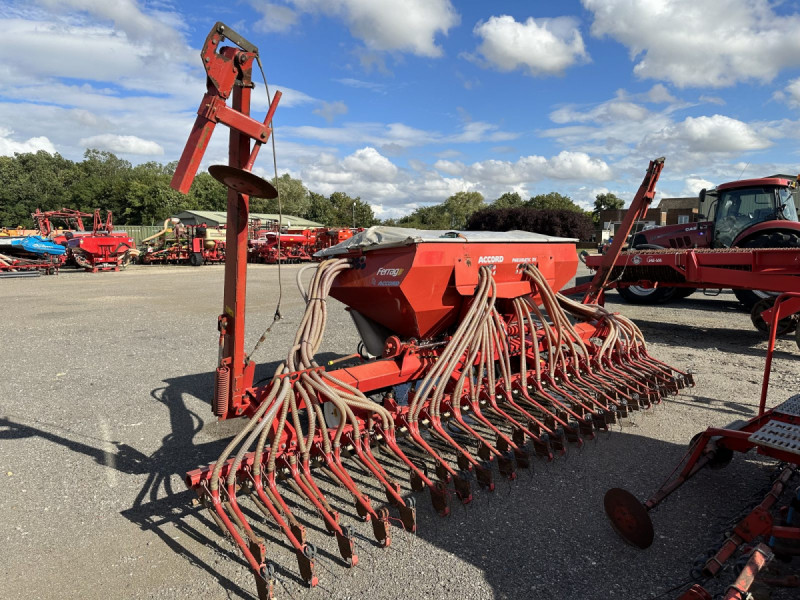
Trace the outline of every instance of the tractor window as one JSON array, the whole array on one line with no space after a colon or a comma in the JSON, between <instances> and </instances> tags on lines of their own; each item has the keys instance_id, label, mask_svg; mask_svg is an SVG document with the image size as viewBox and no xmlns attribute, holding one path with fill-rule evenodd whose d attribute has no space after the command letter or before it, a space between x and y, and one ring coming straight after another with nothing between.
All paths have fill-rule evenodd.
<instances>
[{"instance_id":1,"label":"tractor window","mask_svg":"<svg viewBox=\"0 0 800 600\"><path fill-rule=\"evenodd\" d=\"M746 228L751 225L776 218L776 199L774 187L756 187L722 191L719 196L715 221L715 246L730 247L734 239Z\"/></svg>"},{"instance_id":2,"label":"tractor window","mask_svg":"<svg viewBox=\"0 0 800 600\"><path fill-rule=\"evenodd\" d=\"M795 190L785 188L781 188L778 191L779 211L782 206L782 211L780 214L780 218L790 221L798 222L798 213L795 202Z\"/></svg>"}]
</instances>

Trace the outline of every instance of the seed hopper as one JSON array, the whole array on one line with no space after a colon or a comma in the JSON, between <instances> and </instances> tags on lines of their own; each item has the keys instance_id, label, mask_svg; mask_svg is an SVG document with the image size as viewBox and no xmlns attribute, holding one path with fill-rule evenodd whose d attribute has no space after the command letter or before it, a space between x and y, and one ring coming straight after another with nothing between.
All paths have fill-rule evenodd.
<instances>
[{"instance_id":1,"label":"seed hopper","mask_svg":"<svg viewBox=\"0 0 800 600\"><path fill-rule=\"evenodd\" d=\"M249 196L275 196L274 187L250 172L258 150L271 133L271 118L280 95L275 96L263 124L249 117L250 72L258 50L219 22L209 35L203 53L209 88L172 184L186 192L214 127L219 121L231 127L230 165L209 170L229 188L224 308L219 320L219 363L216 371L213 410L219 419L244 416L249 418L215 463L187 474L186 482L225 534L229 535L254 573L260 599L272 597L274 572L260 525L252 520L251 506L275 523L295 555L300 576L310 586L317 586L316 548L301 514L289 507L301 503L311 508L327 533L335 538L343 567L358 565L353 529L336 508L351 501L358 520L369 523L378 545L389 547L395 525L412 533L417 529L416 502L425 494L438 514L448 516L454 504L470 504L478 490L491 493L497 479L513 480L535 460L552 461L635 411L645 410L693 382L691 376L651 357L638 328L626 318L589 301L577 302L557 293L576 273L575 241L523 232L493 233L426 231L373 227L317 254L322 262L299 269L297 281L306 306L293 342L267 384L254 384L254 363L244 351L245 285ZM333 298L347 306L361 339L358 353L339 369L317 361ZM652 161L638 194L651 196L662 163ZM220 106L232 91L234 109L219 110ZM335 495L322 491L328 484L341 488ZM226 38L236 45L216 51Z\"/></svg>"}]
</instances>

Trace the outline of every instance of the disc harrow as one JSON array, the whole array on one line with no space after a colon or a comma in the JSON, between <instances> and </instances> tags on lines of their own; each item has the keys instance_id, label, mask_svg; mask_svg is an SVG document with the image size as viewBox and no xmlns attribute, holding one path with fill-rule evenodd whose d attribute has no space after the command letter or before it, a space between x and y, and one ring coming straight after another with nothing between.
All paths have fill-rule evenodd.
<instances>
[{"instance_id":1,"label":"disc harrow","mask_svg":"<svg viewBox=\"0 0 800 600\"><path fill-rule=\"evenodd\" d=\"M556 293L535 263L473 266L477 280L473 293L447 312L459 320L443 328L441 318L426 338L387 336L380 357L360 359L359 364L330 372L315 360L325 332L332 287L338 282L340 295L357 281L371 281L384 267L362 274L374 261L361 251L359 256L326 258L316 269L307 290L298 276L306 308L291 349L267 386L248 390L252 417L212 466L187 474L187 482L223 530L234 539L269 598L265 545L240 507L245 496L266 516L275 522L296 554L300 576L307 585L316 586L315 547L306 537L306 530L289 507L299 496L319 514L328 533L335 536L343 564L351 568L358 563L352 530L344 524L317 482L318 473L337 483L353 501L357 515L370 524L379 546L391 545L393 522L408 532L416 531L416 498L404 495L394 474L400 464L407 470L411 490L428 493L434 509L442 516L450 514L452 502L471 503L475 486L492 492L496 476L513 481L520 469L530 469L533 458L550 461L636 411L645 410L692 382L692 376L668 366L649 355L640 331L631 321L598 305L584 305ZM378 504L357 482L353 470L369 474L388 502ZM553 244L516 244L527 252L552 253ZM396 391L403 383L412 385L405 402ZM418 258L426 249L424 243L416 245ZM494 243L496 254L507 249ZM372 303L362 298L359 308ZM374 288L391 291L400 286Z\"/></svg>"}]
</instances>

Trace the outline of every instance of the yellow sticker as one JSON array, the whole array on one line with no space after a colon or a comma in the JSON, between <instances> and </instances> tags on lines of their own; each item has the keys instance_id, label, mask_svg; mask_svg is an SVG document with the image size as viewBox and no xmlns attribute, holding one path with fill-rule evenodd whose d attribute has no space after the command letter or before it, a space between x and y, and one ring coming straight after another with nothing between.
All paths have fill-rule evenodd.
<instances>
[{"instance_id":1,"label":"yellow sticker","mask_svg":"<svg viewBox=\"0 0 800 600\"><path fill-rule=\"evenodd\" d=\"M225 313L231 317L235 317L234 312L229 306L226 306L225 309Z\"/></svg>"}]
</instances>

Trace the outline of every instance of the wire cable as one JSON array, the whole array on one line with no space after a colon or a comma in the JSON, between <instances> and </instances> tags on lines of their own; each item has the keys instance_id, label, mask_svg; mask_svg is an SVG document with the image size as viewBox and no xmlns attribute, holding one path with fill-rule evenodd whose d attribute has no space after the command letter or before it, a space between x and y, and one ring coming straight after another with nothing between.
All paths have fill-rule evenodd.
<instances>
[{"instance_id":1,"label":"wire cable","mask_svg":"<svg viewBox=\"0 0 800 600\"><path fill-rule=\"evenodd\" d=\"M250 362L251 358L263 343L272 329L275 323L282 319L281 307L282 301L282 277L281 244L281 229L283 220L282 211L282 201L280 192L278 186L278 176L274 126L272 120L268 125L272 128L271 140L275 188L278 193L277 197L279 217L277 237L278 265L278 298L275 312L272 321L258 340L253 349L246 357L246 362ZM259 55L257 53L256 60L264 82L267 99L267 111L271 103L271 95L269 89L268 84Z\"/></svg>"}]
</instances>

